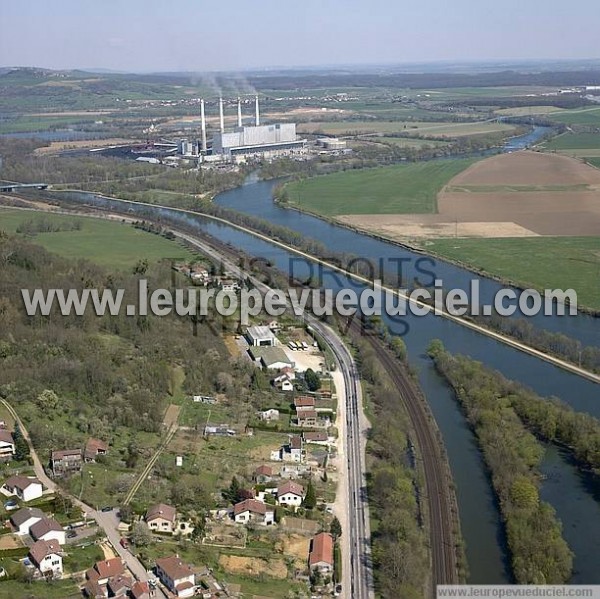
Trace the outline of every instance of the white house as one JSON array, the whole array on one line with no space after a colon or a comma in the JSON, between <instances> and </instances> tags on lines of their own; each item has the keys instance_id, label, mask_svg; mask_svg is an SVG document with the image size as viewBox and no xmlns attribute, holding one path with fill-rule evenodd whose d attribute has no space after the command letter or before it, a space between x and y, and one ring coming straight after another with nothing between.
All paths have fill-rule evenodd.
<instances>
[{"instance_id":1,"label":"white house","mask_svg":"<svg viewBox=\"0 0 600 599\"><path fill-rule=\"evenodd\" d=\"M283 446L280 451L280 460L287 462L292 462L301 463L304 458L304 454L302 437L295 435L290 437L289 443Z\"/></svg>"},{"instance_id":2,"label":"white house","mask_svg":"<svg viewBox=\"0 0 600 599\"><path fill-rule=\"evenodd\" d=\"M53 540L62 545L66 543L66 534L64 529L57 521L52 518L44 517L30 527L30 534L34 541L40 541L38 540L49 541Z\"/></svg>"},{"instance_id":3,"label":"white house","mask_svg":"<svg viewBox=\"0 0 600 599\"><path fill-rule=\"evenodd\" d=\"M248 499L238 503L234 507L234 519L236 523L242 523L244 524L253 521L265 525L270 525L274 523L275 519L275 514L273 508L261 501L253 499Z\"/></svg>"},{"instance_id":4,"label":"white house","mask_svg":"<svg viewBox=\"0 0 600 599\"><path fill-rule=\"evenodd\" d=\"M145 519L149 529L153 531L173 534L175 533L177 514L175 507L164 504L156 504L149 508L146 513Z\"/></svg>"},{"instance_id":5,"label":"white house","mask_svg":"<svg viewBox=\"0 0 600 599\"><path fill-rule=\"evenodd\" d=\"M275 421L279 420L280 415L279 410L275 409L267 409L269 410L262 411L258 414L260 419L264 421Z\"/></svg>"},{"instance_id":6,"label":"white house","mask_svg":"<svg viewBox=\"0 0 600 599\"><path fill-rule=\"evenodd\" d=\"M63 566L60 545L54 540L47 541L39 540L32 545L29 551L29 555L33 564L37 567L41 574L46 575L51 573L53 577L60 578L63 572Z\"/></svg>"},{"instance_id":7,"label":"white house","mask_svg":"<svg viewBox=\"0 0 600 599\"><path fill-rule=\"evenodd\" d=\"M273 383L277 389L285 392L294 390L294 385L293 387L292 379L289 374L285 373L274 378Z\"/></svg>"},{"instance_id":8,"label":"white house","mask_svg":"<svg viewBox=\"0 0 600 599\"><path fill-rule=\"evenodd\" d=\"M280 505L285 505L295 507L301 506L304 496L304 488L300 485L292 481L286 481L277 488L277 503Z\"/></svg>"},{"instance_id":9,"label":"white house","mask_svg":"<svg viewBox=\"0 0 600 599\"><path fill-rule=\"evenodd\" d=\"M192 597L195 593L195 576L192 570L188 565L184 564L180 558L176 556L169 556L171 557L161 558L156 560L156 572L161 581L167 588L172 593L181 598Z\"/></svg>"},{"instance_id":10,"label":"white house","mask_svg":"<svg viewBox=\"0 0 600 599\"><path fill-rule=\"evenodd\" d=\"M7 479L2 488L3 493L10 496L13 495L26 502L42 497L43 489L41 482L36 478L32 478L16 475Z\"/></svg>"},{"instance_id":11,"label":"white house","mask_svg":"<svg viewBox=\"0 0 600 599\"><path fill-rule=\"evenodd\" d=\"M22 508L14 513L10 518L10 522L14 528L16 535L23 536L29 534L31 526L32 526L41 520L46 516L43 511L37 508Z\"/></svg>"},{"instance_id":12,"label":"white house","mask_svg":"<svg viewBox=\"0 0 600 599\"><path fill-rule=\"evenodd\" d=\"M0 429L0 461L6 461L10 460L14 457L15 451L15 446L13 437L11 432L5 429Z\"/></svg>"}]
</instances>

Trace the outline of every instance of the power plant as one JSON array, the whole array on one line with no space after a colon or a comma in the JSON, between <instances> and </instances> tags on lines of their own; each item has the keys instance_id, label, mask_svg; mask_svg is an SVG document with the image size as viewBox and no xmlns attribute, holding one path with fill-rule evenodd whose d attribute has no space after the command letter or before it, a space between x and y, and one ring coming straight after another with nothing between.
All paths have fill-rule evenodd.
<instances>
[{"instance_id":1,"label":"power plant","mask_svg":"<svg viewBox=\"0 0 600 599\"><path fill-rule=\"evenodd\" d=\"M306 145L306 140L297 140L296 123L281 123L266 125L260 125L260 109L258 96L256 96L254 125L243 125L242 112L242 103L239 96L237 102L237 126L231 131L225 132L223 97L219 98L219 130L214 136L212 142L212 151L210 155L206 146L206 125L204 105L204 99L201 102L202 159L207 161L238 162L245 162L248 158L259 157L268 159L278 157L304 153Z\"/></svg>"}]
</instances>

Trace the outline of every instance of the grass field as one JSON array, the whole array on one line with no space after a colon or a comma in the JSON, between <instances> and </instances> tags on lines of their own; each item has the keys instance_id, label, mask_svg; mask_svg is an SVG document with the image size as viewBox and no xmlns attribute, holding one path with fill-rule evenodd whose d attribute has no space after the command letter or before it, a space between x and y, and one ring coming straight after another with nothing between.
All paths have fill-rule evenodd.
<instances>
[{"instance_id":1,"label":"grass field","mask_svg":"<svg viewBox=\"0 0 600 599\"><path fill-rule=\"evenodd\" d=\"M553 106L546 106L543 105L539 106L528 106L498 109L494 113L503 116L523 116L546 115L563 111L564 109Z\"/></svg>"},{"instance_id":2,"label":"grass field","mask_svg":"<svg viewBox=\"0 0 600 599\"><path fill-rule=\"evenodd\" d=\"M347 171L313 178L288 184L285 189L287 193L289 203L308 210L330 216L345 214L416 214L435 213L437 209L436 198L437 194L450 179L473 163L473 160L447 160L441 161L400 165L355 171Z\"/></svg>"},{"instance_id":3,"label":"grass field","mask_svg":"<svg viewBox=\"0 0 600 599\"><path fill-rule=\"evenodd\" d=\"M507 124L495 122L476 122L464 123L411 121L325 121L299 124L298 128L299 132L344 135L375 133L381 133L388 134L399 133L416 136L432 136L457 137L473 135L479 135L497 132L511 133L516 127Z\"/></svg>"},{"instance_id":4,"label":"grass field","mask_svg":"<svg viewBox=\"0 0 600 599\"><path fill-rule=\"evenodd\" d=\"M493 275L509 279L525 286L540 289L548 288L575 289L578 295L579 304L600 311L600 290L598 283L600 276L600 237L536 237L538 238L472 239L444 239L430 240L425 247L444 257L464 263Z\"/></svg>"},{"instance_id":5,"label":"grass field","mask_svg":"<svg viewBox=\"0 0 600 599\"><path fill-rule=\"evenodd\" d=\"M80 230L39 233L30 239L35 243L41 245L50 251L69 258L85 258L102 265L119 269L129 268L142 258L152 263L163 258L184 259L192 257L191 253L176 243L156 235L135 229L129 225L116 222L103 221L90 218L51 214L43 214L44 218L53 223L80 221L82 225ZM1 209L0 214L0 230L14 233L20 224L25 221L41 218L40 213Z\"/></svg>"},{"instance_id":6,"label":"grass field","mask_svg":"<svg viewBox=\"0 0 600 599\"><path fill-rule=\"evenodd\" d=\"M587 108L570 110L566 110L556 114L549 115L549 118L554 121L569 125L574 125L578 124L585 125L595 125L600 126L600 107L595 108Z\"/></svg>"},{"instance_id":7,"label":"grass field","mask_svg":"<svg viewBox=\"0 0 600 599\"><path fill-rule=\"evenodd\" d=\"M81 593L74 581L70 580L55 581L50 583L43 582L23 583L12 580L7 580L0 583L0 599L15 599L19 598L36 599L71 599L81 597Z\"/></svg>"},{"instance_id":8,"label":"grass field","mask_svg":"<svg viewBox=\"0 0 600 599\"><path fill-rule=\"evenodd\" d=\"M586 158L586 162L592 166L593 166L600 169L600 153L598 156Z\"/></svg>"},{"instance_id":9,"label":"grass field","mask_svg":"<svg viewBox=\"0 0 600 599\"><path fill-rule=\"evenodd\" d=\"M552 139L545 144L543 148L550 150L594 149L600 149L600 134L586 133L566 133Z\"/></svg>"}]
</instances>

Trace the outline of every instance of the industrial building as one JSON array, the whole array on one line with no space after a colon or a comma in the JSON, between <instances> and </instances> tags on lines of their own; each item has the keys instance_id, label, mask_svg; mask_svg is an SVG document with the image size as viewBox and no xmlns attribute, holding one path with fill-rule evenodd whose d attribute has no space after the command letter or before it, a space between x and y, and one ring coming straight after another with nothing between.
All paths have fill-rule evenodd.
<instances>
[{"instance_id":1,"label":"industrial building","mask_svg":"<svg viewBox=\"0 0 600 599\"><path fill-rule=\"evenodd\" d=\"M224 122L223 99L219 99L220 131L214 135L212 145L212 155L224 161L243 162L252 157L271 158L304 153L306 145L306 140L297 140L295 123L281 123L265 125L260 125L260 112L258 96L255 100L255 116L253 125L244 125L242 118L241 101L238 97L237 110L237 127L231 132L225 132ZM202 148L206 153L206 127L203 102L201 102L202 140Z\"/></svg>"}]
</instances>

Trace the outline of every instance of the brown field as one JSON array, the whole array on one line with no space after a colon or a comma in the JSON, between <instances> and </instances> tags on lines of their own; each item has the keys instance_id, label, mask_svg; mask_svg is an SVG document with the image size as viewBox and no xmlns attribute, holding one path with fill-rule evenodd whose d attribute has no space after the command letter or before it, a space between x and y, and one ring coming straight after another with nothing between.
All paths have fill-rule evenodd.
<instances>
[{"instance_id":1,"label":"brown field","mask_svg":"<svg viewBox=\"0 0 600 599\"><path fill-rule=\"evenodd\" d=\"M219 564L228 572L239 575L256 577L264 574L272 578L283 579L287 579L287 568L283 559L274 559L268 560L252 557L246 557L231 555L221 555L219 559Z\"/></svg>"},{"instance_id":2,"label":"brown field","mask_svg":"<svg viewBox=\"0 0 600 599\"><path fill-rule=\"evenodd\" d=\"M20 538L12 534L7 534L0 536L0 549L3 550L15 549L18 548L23 547L23 543Z\"/></svg>"},{"instance_id":3,"label":"brown field","mask_svg":"<svg viewBox=\"0 0 600 599\"><path fill-rule=\"evenodd\" d=\"M523 237L543 235L554 236L597 236L600 230L600 170L563 155L522 151L492 157L474 164L453 178L437 196L438 213L429 215L345 215L338 217L342 222L395 239L418 239L436 237Z\"/></svg>"},{"instance_id":4,"label":"brown field","mask_svg":"<svg viewBox=\"0 0 600 599\"><path fill-rule=\"evenodd\" d=\"M40 155L44 155L56 153L69 149L80 149L102 147L125 144L136 143L136 140L120 138L109 138L111 139L91 140L76 140L51 142L49 146L40 147L34 150L34 154Z\"/></svg>"},{"instance_id":5,"label":"brown field","mask_svg":"<svg viewBox=\"0 0 600 599\"><path fill-rule=\"evenodd\" d=\"M281 542L281 548L277 547L284 555L295 558L296 562L301 566L305 563L308 557L310 548L310 538L295 534L293 534L283 538Z\"/></svg>"}]
</instances>

